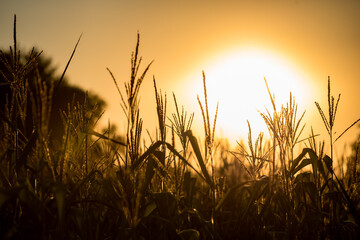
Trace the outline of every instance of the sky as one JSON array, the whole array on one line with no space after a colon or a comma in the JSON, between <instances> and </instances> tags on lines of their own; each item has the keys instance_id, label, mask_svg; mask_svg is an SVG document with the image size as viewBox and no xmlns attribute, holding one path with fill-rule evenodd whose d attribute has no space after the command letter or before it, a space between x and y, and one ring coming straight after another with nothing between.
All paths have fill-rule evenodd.
<instances>
[{"instance_id":1,"label":"sky","mask_svg":"<svg viewBox=\"0 0 360 240\"><path fill-rule=\"evenodd\" d=\"M197 99L197 93L203 102L202 75L203 69L207 79L210 114L214 117L217 101L219 105L217 128L218 136L228 138L232 146L236 145L236 141L247 136L247 119L252 125L253 131L267 131L258 113L271 107L264 81L265 77L279 104L285 103L291 90L299 105L299 115L306 109L304 138L310 134L310 126L326 140L326 135L314 102L318 101L326 110L327 96L327 80L330 75L333 95L342 93L334 130L339 134L360 117L359 99L360 51L360 2L355 0L288 0L188 1L171 1L155 0L151 1L95 0L80 1L0 0L0 48L5 49L12 45L13 15L17 14L17 39L21 48L28 49L34 46L44 51L45 55L52 58L55 65L62 72L79 36L83 34L78 49L66 74L70 83L100 95L108 104L104 120L111 119L121 130L125 123L120 104L120 100L113 82L106 68L112 70L121 87L129 78L131 53L135 48L137 32L140 32L140 53L143 58L143 68L148 62L154 61L140 91L141 111L145 126L151 134L155 133L155 99L152 78L156 77L157 87L167 94L169 117L173 110L172 92L176 94L179 105L184 105L188 113L195 112L194 129L202 129L202 120ZM336 143L339 152L348 143L354 140L359 131L355 127Z\"/></svg>"}]
</instances>

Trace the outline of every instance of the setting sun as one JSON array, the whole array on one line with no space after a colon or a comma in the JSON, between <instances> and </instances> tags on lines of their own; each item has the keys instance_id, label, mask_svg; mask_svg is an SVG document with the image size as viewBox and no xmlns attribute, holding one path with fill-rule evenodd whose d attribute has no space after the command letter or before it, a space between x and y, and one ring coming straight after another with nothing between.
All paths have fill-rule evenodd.
<instances>
[{"instance_id":1,"label":"setting sun","mask_svg":"<svg viewBox=\"0 0 360 240\"><path fill-rule=\"evenodd\" d=\"M228 53L224 53L216 56L214 61L210 61L204 68L208 93L208 100L210 109L214 110L219 100L219 105L217 127L219 134L228 137L231 143L235 143L240 138L246 138L248 131L246 120L249 120L253 132L257 134L260 131L266 131L266 125L259 115L259 111L266 111L265 107L269 108L271 105L264 78L267 80L271 93L275 95L277 108L288 101L290 92L295 96L295 100L301 103L300 110L305 108L308 103L309 95L308 80L304 74L298 70L290 60L280 57L272 52L257 48L245 48L247 49L234 50ZM194 102L194 95L198 94L201 95L203 90L201 78L201 71L188 77L187 82L186 91L190 102Z\"/></svg>"}]
</instances>

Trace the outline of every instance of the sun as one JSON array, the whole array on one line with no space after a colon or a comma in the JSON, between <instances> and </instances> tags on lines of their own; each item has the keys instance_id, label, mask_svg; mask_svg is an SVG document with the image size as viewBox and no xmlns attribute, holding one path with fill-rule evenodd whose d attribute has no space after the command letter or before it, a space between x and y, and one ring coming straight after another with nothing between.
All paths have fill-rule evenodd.
<instances>
[{"instance_id":1,"label":"sun","mask_svg":"<svg viewBox=\"0 0 360 240\"><path fill-rule=\"evenodd\" d=\"M288 101L291 93L299 104L299 110L307 108L309 91L308 80L304 73L300 71L288 60L269 51L257 48L248 48L233 51L219 55L213 60L208 62L203 69L205 73L207 87L209 107L214 116L215 106L219 101L219 106L217 124L217 133L222 137L228 138L231 145L235 144L237 140L247 138L248 131L247 120L250 122L251 128L254 135L259 133L260 131L267 132L266 126L259 113L266 111L266 107L271 111L271 104L264 78L266 78L270 91L274 94L277 108ZM186 91L188 100L194 102L196 94L199 94L200 98L203 99L203 89L201 71L196 74L193 74L188 77ZM201 122L201 112L195 112L198 117L198 122Z\"/></svg>"}]
</instances>

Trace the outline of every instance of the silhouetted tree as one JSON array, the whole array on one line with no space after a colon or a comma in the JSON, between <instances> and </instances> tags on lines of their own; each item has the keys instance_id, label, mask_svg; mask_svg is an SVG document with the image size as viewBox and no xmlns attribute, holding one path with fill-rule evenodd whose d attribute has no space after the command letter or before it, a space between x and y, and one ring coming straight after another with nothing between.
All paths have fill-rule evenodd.
<instances>
[{"instance_id":1,"label":"silhouetted tree","mask_svg":"<svg viewBox=\"0 0 360 240\"><path fill-rule=\"evenodd\" d=\"M53 144L61 144L64 131L64 127L60 111L67 111L69 107L73 108L78 104L83 107L86 98L87 109L94 109L95 116L100 116L106 103L101 98L94 94L87 94L83 89L69 84L64 77L59 84L60 77L56 75L56 69L53 65L51 59L41 54L39 54L34 50L24 55L16 54L17 59L14 59L14 48L9 51L1 51L0 58L0 114L2 123L7 122L13 123L17 122L17 126L22 130L26 137L30 137L34 128L33 103L37 101L39 93L37 92L36 85L40 83L48 89L53 89L52 97L51 101L52 105L49 124L50 134L50 139ZM23 106L16 106L16 107L25 109L23 123L18 115L13 117L13 119L8 119L6 112L13 111L15 109L8 109L11 101L18 97L19 94L26 94L26 101L22 102ZM0 125L0 137L3 137L4 131L4 124Z\"/></svg>"}]
</instances>

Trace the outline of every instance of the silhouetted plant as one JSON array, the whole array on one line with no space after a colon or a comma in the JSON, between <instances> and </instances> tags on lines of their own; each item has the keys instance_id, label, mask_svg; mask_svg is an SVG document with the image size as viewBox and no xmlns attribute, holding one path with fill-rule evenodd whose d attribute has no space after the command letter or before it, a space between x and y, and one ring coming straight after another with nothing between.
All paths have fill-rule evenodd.
<instances>
[{"instance_id":1,"label":"silhouetted plant","mask_svg":"<svg viewBox=\"0 0 360 240\"><path fill-rule=\"evenodd\" d=\"M226 141L214 138L217 110L211 127L205 76L203 72L204 103L197 99L202 113L205 136L199 139L193 135L192 126L194 114L188 115L184 108L180 110L174 93L175 112L167 119L167 97L160 92L153 77L158 126L156 130L157 135L147 144L142 136L142 123L139 106L139 89L151 64L140 75L139 33L135 50L131 57L131 77L125 84L126 96L122 92L113 74L108 70L120 95L121 105L127 119L126 134L123 139L116 136L114 125L109 124L101 133L95 130L102 111L102 104L97 105L92 103L93 98L80 89L82 101L66 96L67 105L61 108L60 116L64 127L57 144L52 144L51 136L55 130L51 118L56 106L54 102L63 85L64 74L75 52L75 48L60 80L54 79L46 81L53 72L41 67L44 58L34 52L27 60L21 57L16 45L16 34L14 34L14 46L9 53L1 53L1 89L6 89L7 95L1 103L1 122L0 155L0 238L6 239L222 239L358 239L360 235L359 198L357 191L359 185L358 160L358 143L354 149L354 156L351 160L343 159L350 166L343 174L337 175L332 168L332 158L324 153L324 142L318 143L313 129L308 138L299 140L304 128L302 122L304 114L298 116L294 97L290 94L289 102L277 109L274 98L266 84L273 110L261 114L267 126L271 138L267 141L262 133L254 140L249 122L248 147L240 141L237 151L230 152ZM333 141L332 133L338 102L332 96L328 84L329 119L317 103L318 108L331 139L331 145L360 120L355 122ZM295 148L302 141L307 142L297 155ZM30 125L26 121L30 111L32 121ZM205 149L199 148L202 139Z\"/></svg>"}]
</instances>

